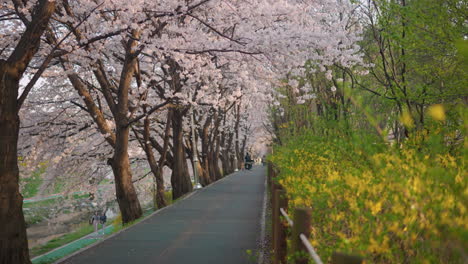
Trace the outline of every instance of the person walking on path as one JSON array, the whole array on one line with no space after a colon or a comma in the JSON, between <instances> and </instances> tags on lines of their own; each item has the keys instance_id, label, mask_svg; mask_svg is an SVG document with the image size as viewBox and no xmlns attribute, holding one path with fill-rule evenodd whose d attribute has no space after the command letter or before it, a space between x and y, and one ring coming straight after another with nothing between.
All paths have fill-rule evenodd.
<instances>
[{"instance_id":1,"label":"person walking on path","mask_svg":"<svg viewBox=\"0 0 468 264\"><path fill-rule=\"evenodd\" d=\"M100 221L102 225L101 228L102 232L102 236L106 235L105 234L106 220L107 222L106 212L104 211L100 217Z\"/></svg>"},{"instance_id":2,"label":"person walking on path","mask_svg":"<svg viewBox=\"0 0 468 264\"><path fill-rule=\"evenodd\" d=\"M252 162L253 162L249 153L247 151L247 153L245 157L245 168L249 170L252 168Z\"/></svg>"},{"instance_id":3,"label":"person walking on path","mask_svg":"<svg viewBox=\"0 0 468 264\"><path fill-rule=\"evenodd\" d=\"M100 216L98 211L95 211L95 212L91 219L90 220L90 225L91 223L94 227L94 231L96 236L98 235L98 227L99 223L101 220L101 216Z\"/></svg>"}]
</instances>

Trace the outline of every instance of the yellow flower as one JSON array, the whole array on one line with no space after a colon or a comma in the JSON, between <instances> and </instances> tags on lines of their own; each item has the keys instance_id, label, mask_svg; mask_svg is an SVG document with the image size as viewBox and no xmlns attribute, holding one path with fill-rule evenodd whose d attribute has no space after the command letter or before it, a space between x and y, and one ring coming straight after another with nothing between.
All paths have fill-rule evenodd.
<instances>
[{"instance_id":1,"label":"yellow flower","mask_svg":"<svg viewBox=\"0 0 468 264\"><path fill-rule=\"evenodd\" d=\"M413 119L408 111L404 111L400 118L400 120L406 127L410 128L414 127L414 123Z\"/></svg>"},{"instance_id":2,"label":"yellow flower","mask_svg":"<svg viewBox=\"0 0 468 264\"><path fill-rule=\"evenodd\" d=\"M446 118L445 111L443 105L440 104L436 104L429 107L428 106L427 113L435 120L440 121L444 121Z\"/></svg>"},{"instance_id":3,"label":"yellow flower","mask_svg":"<svg viewBox=\"0 0 468 264\"><path fill-rule=\"evenodd\" d=\"M382 201L380 201L376 203L372 203L371 208L371 212L374 216L376 215L381 211L382 207Z\"/></svg>"}]
</instances>

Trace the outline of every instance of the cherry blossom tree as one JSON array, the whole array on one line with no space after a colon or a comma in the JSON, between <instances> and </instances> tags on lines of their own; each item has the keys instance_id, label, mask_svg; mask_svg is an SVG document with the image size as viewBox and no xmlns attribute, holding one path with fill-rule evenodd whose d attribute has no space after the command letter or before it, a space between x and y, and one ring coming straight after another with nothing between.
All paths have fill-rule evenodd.
<instances>
[{"instance_id":1,"label":"cherry blossom tree","mask_svg":"<svg viewBox=\"0 0 468 264\"><path fill-rule=\"evenodd\" d=\"M12 222L5 216L13 214L18 218L13 227L2 228L1 255L14 261L27 263L27 249L21 210L21 198L18 189L17 140L19 125L18 112L28 93L46 70L50 87L54 87L51 76L62 77L63 82L73 87L83 102L75 101L76 105L86 112L111 149L112 157L108 160L114 174L117 198L124 223L141 217L141 208L132 180L129 150L130 130L134 129L150 163L155 165L150 146L158 151L161 157L153 172L156 177L164 165L170 164L172 169L173 197L178 198L192 189L187 163L187 154L198 152L198 148L191 150L186 141L188 114L191 107L195 108L199 122L197 131L201 144L201 166L206 184L222 177L217 160L223 160L224 171L228 172L233 161L227 161L230 149L234 147L239 167L252 136L261 123L257 118L255 100L268 93L267 81L285 76L292 70L303 71L305 63L312 63L317 71L326 72L329 65L337 64L345 68L362 62L356 42L360 39L360 28L352 24L353 5L347 1L322 0L318 1L269 0L253 1L238 0L232 1L201 0L197 1L96 1L92 0L72 1L1 1L0 21L3 25L0 74L4 76L0 89L0 145L2 165L0 169L1 186L9 191L1 192L3 206L0 223ZM19 96L19 82L37 52L36 68L29 73L31 81ZM151 139L151 120L163 120L162 147L156 138ZM43 49L38 49L42 39L48 45ZM17 245L14 252L6 245ZM152 114L167 118L150 118ZM20 238L11 243L12 236ZM47 23L53 15L53 23Z\"/></svg>"},{"instance_id":2,"label":"cherry blossom tree","mask_svg":"<svg viewBox=\"0 0 468 264\"><path fill-rule=\"evenodd\" d=\"M25 89L20 96L20 81L40 47L41 38L56 7L56 2L44 0L32 4L27 1L11 1L13 3L1 2L0 16L3 23L7 24L6 28L1 31L7 41L2 41L0 64L0 181L0 263L29 263L29 257L24 218L22 210L22 197L19 191L19 174L17 152L18 137L20 122L18 114L20 108L29 91ZM15 30L11 29L16 26Z\"/></svg>"}]
</instances>

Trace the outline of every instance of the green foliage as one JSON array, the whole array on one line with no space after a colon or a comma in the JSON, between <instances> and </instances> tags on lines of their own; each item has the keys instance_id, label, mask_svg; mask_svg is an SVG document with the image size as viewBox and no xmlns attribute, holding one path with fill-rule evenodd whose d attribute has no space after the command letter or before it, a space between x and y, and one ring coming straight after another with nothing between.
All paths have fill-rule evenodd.
<instances>
[{"instance_id":1,"label":"green foliage","mask_svg":"<svg viewBox=\"0 0 468 264\"><path fill-rule=\"evenodd\" d=\"M119 213L116 218L112 221L112 226L113 224L116 228L120 228L120 230L123 225L122 218L122 217L121 213Z\"/></svg>"},{"instance_id":2,"label":"green foliage","mask_svg":"<svg viewBox=\"0 0 468 264\"><path fill-rule=\"evenodd\" d=\"M468 204L468 181L466 177L464 142L458 142L451 148L447 148L446 141L450 131L435 130L441 124L434 124L434 134L415 135L402 147L386 143L381 137L361 131L328 130L327 135L317 135L311 131L307 131L283 141L283 145L276 147L270 159L280 170L279 182L287 192L291 207L300 207L304 206L313 208L313 231L312 242L324 260L330 258L333 251L357 253L363 256L371 263L463 263L463 256L468 245L468 218L466 205Z\"/></svg>"},{"instance_id":3,"label":"green foliage","mask_svg":"<svg viewBox=\"0 0 468 264\"><path fill-rule=\"evenodd\" d=\"M247 249L246 252L248 263L257 263L258 261L258 256L255 254L253 253L255 252L250 249Z\"/></svg>"},{"instance_id":4,"label":"green foliage","mask_svg":"<svg viewBox=\"0 0 468 264\"><path fill-rule=\"evenodd\" d=\"M112 180L110 179L105 179L107 178L104 179L98 184L102 185L107 184L111 184L112 182Z\"/></svg>"},{"instance_id":5,"label":"green foliage","mask_svg":"<svg viewBox=\"0 0 468 264\"><path fill-rule=\"evenodd\" d=\"M360 44L367 62L375 64L371 67L347 69L338 64L327 66L333 74L326 74L311 62L306 63L304 76L289 76L276 91L278 104L270 108L270 117L277 144L270 159L280 170L279 182L286 189L291 207L304 206L313 208L312 242L324 260L329 260L333 251L357 253L365 257L368 263L463 263L468 250L468 180L466 176L467 144L465 140L468 118L466 103L468 80L468 55L466 18L467 4L456 0L441 1L437 0L399 1L375 0L367 10L373 16L364 25L365 36ZM296 99L304 93L297 89L308 86L315 96L298 105ZM371 74L363 75L363 70L369 70ZM359 1L363 7L366 1Z\"/></svg>"},{"instance_id":6,"label":"green foliage","mask_svg":"<svg viewBox=\"0 0 468 264\"><path fill-rule=\"evenodd\" d=\"M23 206L23 208L29 208L46 207L51 207L55 205L56 205L62 201L63 201L63 198L57 197L55 198L49 199L33 202L24 203Z\"/></svg>"},{"instance_id":7,"label":"green foliage","mask_svg":"<svg viewBox=\"0 0 468 264\"><path fill-rule=\"evenodd\" d=\"M165 196L165 200L167 204L168 205L172 204L174 202L173 199L172 195L172 191L165 191L164 196Z\"/></svg>"},{"instance_id":8,"label":"green foliage","mask_svg":"<svg viewBox=\"0 0 468 264\"><path fill-rule=\"evenodd\" d=\"M89 194L82 194L76 193L72 195L73 199L89 199Z\"/></svg>"},{"instance_id":9,"label":"green foliage","mask_svg":"<svg viewBox=\"0 0 468 264\"><path fill-rule=\"evenodd\" d=\"M21 179L23 188L22 188L21 192L24 198L30 198L35 196L38 192L41 185L43 181L42 174L44 174L47 168L47 162L42 162L44 163L40 163L38 167L33 172L29 178L23 178Z\"/></svg>"},{"instance_id":10,"label":"green foliage","mask_svg":"<svg viewBox=\"0 0 468 264\"><path fill-rule=\"evenodd\" d=\"M61 178L62 177L58 177L54 179L53 188L53 194L57 193L61 193L64 189L66 185L66 183L65 179Z\"/></svg>"},{"instance_id":11,"label":"green foliage","mask_svg":"<svg viewBox=\"0 0 468 264\"><path fill-rule=\"evenodd\" d=\"M23 203L23 210L27 227L32 225L40 222L50 217L51 208L63 207L63 203L69 199L79 200L88 198L88 194L82 194L76 193L68 197L63 197L59 195L51 197L50 199L41 200L37 201L29 201ZM69 212L69 210L62 210L61 213L65 214Z\"/></svg>"},{"instance_id":12,"label":"green foliage","mask_svg":"<svg viewBox=\"0 0 468 264\"><path fill-rule=\"evenodd\" d=\"M50 240L50 241L43 245L35 247L30 250L30 253L32 257L40 255L50 251L54 249L69 243L78 239L93 232L94 232L93 228L94 227L86 223L83 223L77 230L71 233L67 234L55 239Z\"/></svg>"},{"instance_id":13,"label":"green foliage","mask_svg":"<svg viewBox=\"0 0 468 264\"><path fill-rule=\"evenodd\" d=\"M370 23L365 26L366 33L361 45L365 54L366 61L376 66L370 68L371 75L363 77L355 75L357 86L366 90L375 92L375 95L387 100L391 107L388 111L394 112L396 116L407 114L414 122L414 126L418 129L423 129L425 108L429 105L446 102L457 99L465 95L468 82L467 60L465 55L466 42L462 40L466 35L467 30L466 21L467 4L456 0L444 0L392 1L378 0L372 6L374 23Z\"/></svg>"}]
</instances>

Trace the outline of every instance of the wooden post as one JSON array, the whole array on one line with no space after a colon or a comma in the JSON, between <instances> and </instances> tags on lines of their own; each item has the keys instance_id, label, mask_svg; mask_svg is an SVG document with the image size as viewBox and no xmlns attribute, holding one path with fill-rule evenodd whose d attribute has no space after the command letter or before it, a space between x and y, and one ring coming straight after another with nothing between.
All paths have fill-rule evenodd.
<instances>
[{"instance_id":1,"label":"wooden post","mask_svg":"<svg viewBox=\"0 0 468 264\"><path fill-rule=\"evenodd\" d=\"M361 257L357 256L348 255L340 253L334 252L332 256L332 260L331 263L334 264L360 264L364 261L363 260Z\"/></svg>"},{"instance_id":2,"label":"wooden post","mask_svg":"<svg viewBox=\"0 0 468 264\"><path fill-rule=\"evenodd\" d=\"M269 189L270 187L271 198L274 199L273 197L274 197L275 184L276 172L275 168L272 165L272 170L270 182Z\"/></svg>"},{"instance_id":3,"label":"wooden post","mask_svg":"<svg viewBox=\"0 0 468 264\"><path fill-rule=\"evenodd\" d=\"M271 177L270 184L268 187L270 191L270 195L272 212L272 241L272 249L273 251L275 247L274 244L275 239L274 238L274 225L276 217L275 202L275 190L280 188L279 187L276 183L275 185L275 179L277 175L277 172L274 166L272 164Z\"/></svg>"},{"instance_id":4,"label":"wooden post","mask_svg":"<svg viewBox=\"0 0 468 264\"><path fill-rule=\"evenodd\" d=\"M271 162L268 162L267 173L267 186L271 186L272 173L272 169L273 167Z\"/></svg>"},{"instance_id":5,"label":"wooden post","mask_svg":"<svg viewBox=\"0 0 468 264\"><path fill-rule=\"evenodd\" d=\"M275 194L278 189L278 185L274 184L272 184L271 194L272 204L272 249L273 251L277 248L276 243L276 238L275 227L279 221L279 205L278 200Z\"/></svg>"},{"instance_id":6,"label":"wooden post","mask_svg":"<svg viewBox=\"0 0 468 264\"><path fill-rule=\"evenodd\" d=\"M277 218L273 227L274 236L275 240L274 245L275 245L274 252L274 264L279 264L281 263L286 264L287 246L287 240L286 233L287 227L284 221L281 221L281 215L280 208L287 210L288 202L285 190L275 190L275 201L277 201L277 208L274 209L277 210Z\"/></svg>"},{"instance_id":7,"label":"wooden post","mask_svg":"<svg viewBox=\"0 0 468 264\"><path fill-rule=\"evenodd\" d=\"M308 264L309 260L309 255L305 247L300 239L300 234L304 234L306 237L310 237L311 219L311 214L312 210L309 208L297 208L294 212L294 220L293 218L294 225L292 231L292 253L294 257L294 264Z\"/></svg>"}]
</instances>

